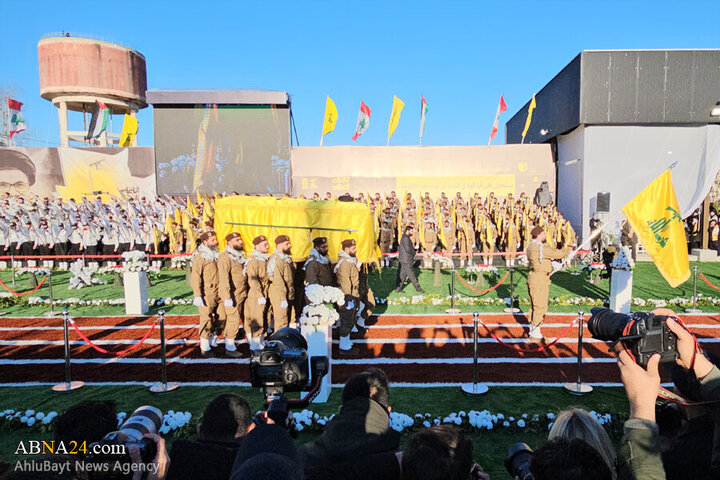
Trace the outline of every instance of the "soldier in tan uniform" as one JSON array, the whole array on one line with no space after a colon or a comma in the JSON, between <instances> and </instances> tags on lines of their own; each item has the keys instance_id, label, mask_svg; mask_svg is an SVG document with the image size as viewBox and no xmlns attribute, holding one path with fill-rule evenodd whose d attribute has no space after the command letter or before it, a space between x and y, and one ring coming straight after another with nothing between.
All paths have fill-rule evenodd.
<instances>
[{"instance_id":1,"label":"soldier in tan uniform","mask_svg":"<svg viewBox=\"0 0 720 480\"><path fill-rule=\"evenodd\" d=\"M444 220L443 232L445 240L443 247L443 252L447 254L452 254L456 248L457 241L455 228L452 224L449 219Z\"/></svg>"},{"instance_id":2,"label":"soldier in tan uniform","mask_svg":"<svg viewBox=\"0 0 720 480\"><path fill-rule=\"evenodd\" d=\"M389 253L393 242L393 232L386 221L383 221L380 226L379 241L379 245L381 253L385 254ZM385 266L389 267L389 260L385 255L381 260L381 266Z\"/></svg>"},{"instance_id":3,"label":"soldier in tan uniform","mask_svg":"<svg viewBox=\"0 0 720 480\"><path fill-rule=\"evenodd\" d=\"M267 330L267 300L269 281L267 274L267 268L269 244L265 236L261 235L253 239L254 250L246 263L244 271L247 279L249 289L244 308L244 325L246 334L251 350L258 350L262 348L262 338Z\"/></svg>"},{"instance_id":4,"label":"soldier in tan uniform","mask_svg":"<svg viewBox=\"0 0 720 480\"><path fill-rule=\"evenodd\" d=\"M541 324L548 309L548 304L550 281L549 275L552 271L551 260L563 259L571 252L570 248L559 250L544 244L546 237L546 233L543 227L537 226L531 232L532 239L527 251L527 256L530 268L527 281L530 300L530 325L529 336L532 341L542 341L543 337L540 328Z\"/></svg>"},{"instance_id":5,"label":"soldier in tan uniform","mask_svg":"<svg viewBox=\"0 0 720 480\"><path fill-rule=\"evenodd\" d=\"M513 252L517 251L518 244L520 241L520 237L516 223L511 218L510 214L506 214L503 231L502 246L505 252L510 252L505 257L507 267L514 266L516 256Z\"/></svg>"},{"instance_id":6,"label":"soldier in tan uniform","mask_svg":"<svg viewBox=\"0 0 720 480\"><path fill-rule=\"evenodd\" d=\"M340 338L339 345L339 354L344 355L355 355L359 352L350 339L350 333L355 325L365 328L364 319L358 315L364 307L359 297L360 293L360 271L361 265L356 256L357 247L355 239L347 239L342 242L342 249L338 254L338 261L334 269L338 285L345 295L345 304L339 307L339 313L340 317L337 329Z\"/></svg>"},{"instance_id":7,"label":"soldier in tan uniform","mask_svg":"<svg viewBox=\"0 0 720 480\"><path fill-rule=\"evenodd\" d=\"M235 358L242 356L236 349L235 341L237 337L248 289L247 280L243 270L247 259L243 250L243 242L239 233L233 232L226 236L226 250L218 257L219 294L224 303L224 309L227 317L225 331L225 348L227 356Z\"/></svg>"},{"instance_id":8,"label":"soldier in tan uniform","mask_svg":"<svg viewBox=\"0 0 720 480\"><path fill-rule=\"evenodd\" d=\"M274 254L269 260L267 266L267 275L271 282L268 292L273 313L273 331L290 326L291 320L294 325L295 321L293 310L295 295L294 283L295 271L294 263L291 257L291 245L290 238L286 235L280 235L275 239L276 249Z\"/></svg>"},{"instance_id":9,"label":"soldier in tan uniform","mask_svg":"<svg viewBox=\"0 0 720 480\"><path fill-rule=\"evenodd\" d=\"M493 257L488 254L494 253L495 249L496 239L498 234L496 226L492 220L490 215L486 214L485 218L482 224L480 235L480 240L482 243L482 251L484 254L484 263L487 265L492 265L493 261Z\"/></svg>"},{"instance_id":10,"label":"soldier in tan uniform","mask_svg":"<svg viewBox=\"0 0 720 480\"><path fill-rule=\"evenodd\" d=\"M207 231L200 236L201 245L197 248L197 252L192 261L191 285L193 290L194 298L193 304L198 307L199 315L199 330L201 354L205 356L211 356L211 347L217 346L217 337L225 328L225 313L219 297L219 279L217 263L219 255L217 248L218 242L214 231Z\"/></svg>"},{"instance_id":11,"label":"soldier in tan uniform","mask_svg":"<svg viewBox=\"0 0 720 480\"><path fill-rule=\"evenodd\" d=\"M438 242L438 234L437 229L434 222L431 219L425 222L425 226L423 230L423 247L425 254L430 254L434 252ZM424 258L423 261L423 265L427 268L432 268L432 261L428 259Z\"/></svg>"},{"instance_id":12,"label":"soldier in tan uniform","mask_svg":"<svg viewBox=\"0 0 720 480\"><path fill-rule=\"evenodd\" d=\"M458 220L458 233L457 237L460 253L460 266L461 268L465 266L465 262L467 259L467 265L471 267L472 263L471 258L475 240L475 233L470 220L468 217L464 217Z\"/></svg>"},{"instance_id":13,"label":"soldier in tan uniform","mask_svg":"<svg viewBox=\"0 0 720 480\"><path fill-rule=\"evenodd\" d=\"M335 277L328 256L328 245L326 237L318 237L313 239L313 248L304 266L305 274L305 285L316 284L324 286L331 286L335 285Z\"/></svg>"}]
</instances>

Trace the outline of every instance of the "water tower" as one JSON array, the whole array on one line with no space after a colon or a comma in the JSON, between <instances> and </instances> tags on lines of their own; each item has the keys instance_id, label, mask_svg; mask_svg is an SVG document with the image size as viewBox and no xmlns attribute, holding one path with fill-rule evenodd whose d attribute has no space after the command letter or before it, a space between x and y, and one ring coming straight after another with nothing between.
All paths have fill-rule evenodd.
<instances>
[{"instance_id":1,"label":"water tower","mask_svg":"<svg viewBox=\"0 0 720 480\"><path fill-rule=\"evenodd\" d=\"M137 51L121 45L91 38L85 34L80 36L63 32L45 35L38 44L39 71L41 96L59 108L60 146L69 146L70 141L81 142L86 145L112 146L119 143L122 118L114 128L119 133L113 133L112 116L128 114L135 117L138 110L147 107L145 96L147 85L145 57ZM86 141L85 137L95 101L105 104L110 112L110 120L106 131L98 139ZM83 113L83 131L68 131L68 110Z\"/></svg>"}]
</instances>

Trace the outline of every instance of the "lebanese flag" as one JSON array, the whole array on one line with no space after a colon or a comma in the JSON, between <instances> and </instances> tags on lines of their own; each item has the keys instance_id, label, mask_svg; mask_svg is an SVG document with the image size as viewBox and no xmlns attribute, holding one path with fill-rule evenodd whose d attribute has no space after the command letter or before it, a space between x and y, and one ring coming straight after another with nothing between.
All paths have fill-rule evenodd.
<instances>
[{"instance_id":1,"label":"lebanese flag","mask_svg":"<svg viewBox=\"0 0 720 480\"><path fill-rule=\"evenodd\" d=\"M110 113L108 107L104 104L96 100L93 110L86 138L88 140L99 137L107 128Z\"/></svg>"},{"instance_id":2,"label":"lebanese flag","mask_svg":"<svg viewBox=\"0 0 720 480\"><path fill-rule=\"evenodd\" d=\"M353 141L356 141L358 137L364 133L367 129L369 127L371 111L367 105L361 100L361 104L357 122L356 130L354 135L352 138Z\"/></svg>"},{"instance_id":3,"label":"lebanese flag","mask_svg":"<svg viewBox=\"0 0 720 480\"><path fill-rule=\"evenodd\" d=\"M507 106L504 100L503 95L501 95L494 122L493 125L488 143L489 146L492 141L498 132L498 128L499 118L500 114L507 110Z\"/></svg>"},{"instance_id":4,"label":"lebanese flag","mask_svg":"<svg viewBox=\"0 0 720 480\"><path fill-rule=\"evenodd\" d=\"M13 135L26 130L26 125L22 116L21 111L22 103L12 99L8 98L8 107L10 111L10 120L9 137L11 141L13 136Z\"/></svg>"}]
</instances>

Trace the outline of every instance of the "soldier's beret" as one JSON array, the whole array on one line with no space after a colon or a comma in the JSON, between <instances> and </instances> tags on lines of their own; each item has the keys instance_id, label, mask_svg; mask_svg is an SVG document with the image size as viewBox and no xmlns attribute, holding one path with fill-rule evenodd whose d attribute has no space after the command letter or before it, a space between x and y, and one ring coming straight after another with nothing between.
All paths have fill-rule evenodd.
<instances>
[{"instance_id":1,"label":"soldier's beret","mask_svg":"<svg viewBox=\"0 0 720 480\"><path fill-rule=\"evenodd\" d=\"M213 231L212 230L204 232L198 237L200 241L204 241L203 242L216 235L217 234Z\"/></svg>"},{"instance_id":2,"label":"soldier's beret","mask_svg":"<svg viewBox=\"0 0 720 480\"><path fill-rule=\"evenodd\" d=\"M228 242L234 239L235 238L241 238L241 237L240 233L236 232L232 232L225 237L226 242Z\"/></svg>"},{"instance_id":3,"label":"soldier's beret","mask_svg":"<svg viewBox=\"0 0 720 480\"><path fill-rule=\"evenodd\" d=\"M266 237L264 235L260 235L260 236L255 237L252 242L254 246L256 246L263 242L267 241Z\"/></svg>"},{"instance_id":4,"label":"soldier's beret","mask_svg":"<svg viewBox=\"0 0 720 480\"><path fill-rule=\"evenodd\" d=\"M543 232L545 232L544 231L543 227L539 226L535 226L531 231L531 235L534 239L535 238Z\"/></svg>"},{"instance_id":5,"label":"soldier's beret","mask_svg":"<svg viewBox=\"0 0 720 480\"><path fill-rule=\"evenodd\" d=\"M341 245L343 249L348 248L349 248L356 245L356 240L354 239L347 239L342 241Z\"/></svg>"},{"instance_id":6,"label":"soldier's beret","mask_svg":"<svg viewBox=\"0 0 720 480\"><path fill-rule=\"evenodd\" d=\"M290 241L290 240L289 236L285 235L280 235L275 238L275 244L277 245L281 243Z\"/></svg>"},{"instance_id":7,"label":"soldier's beret","mask_svg":"<svg viewBox=\"0 0 720 480\"><path fill-rule=\"evenodd\" d=\"M313 246L316 247L323 245L327 243L327 238L325 237L317 237L313 239Z\"/></svg>"}]
</instances>

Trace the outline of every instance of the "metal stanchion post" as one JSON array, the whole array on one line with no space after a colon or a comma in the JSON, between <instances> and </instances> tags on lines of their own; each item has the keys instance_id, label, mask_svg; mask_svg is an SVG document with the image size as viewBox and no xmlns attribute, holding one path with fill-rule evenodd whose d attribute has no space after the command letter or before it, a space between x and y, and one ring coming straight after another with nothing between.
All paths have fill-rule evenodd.
<instances>
[{"instance_id":1,"label":"metal stanchion post","mask_svg":"<svg viewBox=\"0 0 720 480\"><path fill-rule=\"evenodd\" d=\"M453 264L451 278L451 308L445 310L445 313L460 313L460 310L455 308L455 277L456 273L454 259Z\"/></svg>"},{"instance_id":2,"label":"metal stanchion post","mask_svg":"<svg viewBox=\"0 0 720 480\"><path fill-rule=\"evenodd\" d=\"M509 313L517 313L521 310L515 307L514 290L514 265L510 265L510 303L509 307L504 309L504 312Z\"/></svg>"},{"instance_id":3,"label":"metal stanchion post","mask_svg":"<svg viewBox=\"0 0 720 480\"><path fill-rule=\"evenodd\" d=\"M81 381L71 381L69 346L69 333L68 324L69 326L68 310L63 310L62 314L63 318L64 336L64 353L65 365L64 370L65 382L56 385L52 387L52 390L58 392L65 392L74 390L80 388L85 384Z\"/></svg>"},{"instance_id":4,"label":"metal stanchion post","mask_svg":"<svg viewBox=\"0 0 720 480\"><path fill-rule=\"evenodd\" d=\"M487 385L478 383L478 330L479 314L476 310L473 314L473 384L463 384L461 388L464 394L472 396L485 394L489 391Z\"/></svg>"},{"instance_id":5,"label":"metal stanchion post","mask_svg":"<svg viewBox=\"0 0 720 480\"><path fill-rule=\"evenodd\" d=\"M697 281L698 267L696 264L693 269L693 291L692 304L692 308L686 309L685 312L688 313L701 313L702 311L696 307L697 301Z\"/></svg>"},{"instance_id":6,"label":"metal stanchion post","mask_svg":"<svg viewBox=\"0 0 720 480\"><path fill-rule=\"evenodd\" d=\"M164 318L165 314L165 310L158 311L160 326L161 361L161 382L152 386L149 390L154 393L163 393L174 390L180 386L176 383L172 383L168 384L167 380L166 363L166 354L165 331Z\"/></svg>"},{"instance_id":7,"label":"metal stanchion post","mask_svg":"<svg viewBox=\"0 0 720 480\"><path fill-rule=\"evenodd\" d=\"M582 365L583 339L584 310L579 310L578 313L579 318L578 325L577 365L577 378L575 383L567 383L564 387L569 393L580 396L587 395L593 391L593 387L587 384L582 383L581 371Z\"/></svg>"},{"instance_id":8,"label":"metal stanchion post","mask_svg":"<svg viewBox=\"0 0 720 480\"><path fill-rule=\"evenodd\" d=\"M83 267L86 267L87 266L86 261L85 254L84 250L82 254L82 259Z\"/></svg>"},{"instance_id":9,"label":"metal stanchion post","mask_svg":"<svg viewBox=\"0 0 720 480\"><path fill-rule=\"evenodd\" d=\"M15 264L14 255L12 254L9 256L11 257L10 268L11 272L12 286L15 287L16 285L15 280L16 282L15 275Z\"/></svg>"}]
</instances>

